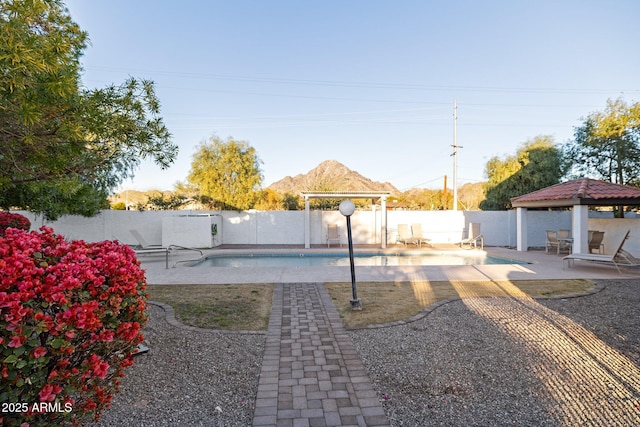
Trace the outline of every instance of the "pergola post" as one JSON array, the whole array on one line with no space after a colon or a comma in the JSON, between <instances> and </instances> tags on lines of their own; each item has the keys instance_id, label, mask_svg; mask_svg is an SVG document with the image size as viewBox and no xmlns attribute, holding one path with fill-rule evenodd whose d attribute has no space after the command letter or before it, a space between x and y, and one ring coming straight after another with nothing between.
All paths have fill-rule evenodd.
<instances>
[{"instance_id":1,"label":"pergola post","mask_svg":"<svg viewBox=\"0 0 640 427\"><path fill-rule=\"evenodd\" d=\"M304 232L305 248L308 249L310 248L310 226L311 228L310 221L310 205L309 196L306 195L304 196L305 200L305 205L304 228Z\"/></svg>"},{"instance_id":2,"label":"pergola post","mask_svg":"<svg viewBox=\"0 0 640 427\"><path fill-rule=\"evenodd\" d=\"M518 207L516 211L516 236L517 242L516 247L517 251L528 251L527 225L527 208Z\"/></svg>"},{"instance_id":3,"label":"pergola post","mask_svg":"<svg viewBox=\"0 0 640 427\"><path fill-rule=\"evenodd\" d=\"M588 244L588 205L574 205L572 209L572 222L573 238L572 253L589 253Z\"/></svg>"},{"instance_id":4,"label":"pergola post","mask_svg":"<svg viewBox=\"0 0 640 427\"><path fill-rule=\"evenodd\" d=\"M379 199L381 199L381 248L385 250L387 243L387 217L386 200L387 196L383 196Z\"/></svg>"},{"instance_id":5,"label":"pergola post","mask_svg":"<svg viewBox=\"0 0 640 427\"><path fill-rule=\"evenodd\" d=\"M303 191L301 194L305 200L304 232L305 244L306 249L310 248L311 232L310 209L310 198L330 198L334 199L339 198L345 199L358 198L364 198L381 199L382 203L382 225L383 229L381 247L386 249L386 240L387 232L386 227L387 223L386 210L386 199L390 194L390 192L382 191L319 191L315 192L311 191ZM375 209L374 207L373 214L374 241L378 233L375 233Z\"/></svg>"}]
</instances>

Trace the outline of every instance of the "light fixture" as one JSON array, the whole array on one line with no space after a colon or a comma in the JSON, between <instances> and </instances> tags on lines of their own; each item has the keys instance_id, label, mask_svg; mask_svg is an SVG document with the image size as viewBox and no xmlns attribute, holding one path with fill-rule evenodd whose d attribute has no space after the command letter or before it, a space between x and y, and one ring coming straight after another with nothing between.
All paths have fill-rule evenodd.
<instances>
[{"instance_id":1,"label":"light fixture","mask_svg":"<svg viewBox=\"0 0 640 427\"><path fill-rule=\"evenodd\" d=\"M352 286L352 299L350 300L351 308L354 310L362 310L362 301L357 296L357 287L355 275L354 255L352 237L351 223L350 218L355 210L355 204L350 200L345 200L340 203L339 208L340 213L346 217L347 224L348 242L350 262Z\"/></svg>"}]
</instances>

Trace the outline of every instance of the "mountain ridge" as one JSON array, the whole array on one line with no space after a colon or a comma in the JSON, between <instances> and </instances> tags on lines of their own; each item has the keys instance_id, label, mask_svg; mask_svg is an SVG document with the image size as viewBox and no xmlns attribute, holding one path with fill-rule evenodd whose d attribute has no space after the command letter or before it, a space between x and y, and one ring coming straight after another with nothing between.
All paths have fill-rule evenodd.
<instances>
[{"instance_id":1,"label":"mountain ridge","mask_svg":"<svg viewBox=\"0 0 640 427\"><path fill-rule=\"evenodd\" d=\"M350 169L343 164L335 160L325 160L317 166L304 174L299 174L293 177L287 176L271 184L266 188L283 193L298 193L302 191L388 191L394 194L400 194L399 190L389 182L377 182L365 177L359 173Z\"/></svg>"}]
</instances>

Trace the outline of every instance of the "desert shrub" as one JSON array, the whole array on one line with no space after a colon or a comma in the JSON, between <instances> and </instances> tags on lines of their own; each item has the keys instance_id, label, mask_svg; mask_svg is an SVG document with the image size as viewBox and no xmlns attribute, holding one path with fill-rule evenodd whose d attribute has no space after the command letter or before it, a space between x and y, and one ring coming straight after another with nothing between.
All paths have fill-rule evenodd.
<instances>
[{"instance_id":1,"label":"desert shrub","mask_svg":"<svg viewBox=\"0 0 640 427\"><path fill-rule=\"evenodd\" d=\"M4 405L0 414L0 425L24 425L35 426L75 424L98 419L102 410L110 405L113 394L117 392L126 367L132 365L135 349L143 339L140 330L146 321L146 284L143 271L130 248L113 241L90 243L82 241L66 241L45 226L39 232L8 229L0 241L0 402Z\"/></svg>"},{"instance_id":2,"label":"desert shrub","mask_svg":"<svg viewBox=\"0 0 640 427\"><path fill-rule=\"evenodd\" d=\"M6 229L9 228L15 228L25 230L29 230L31 226L29 219L22 215L14 213L4 211L0 211L0 236L3 236Z\"/></svg>"}]
</instances>

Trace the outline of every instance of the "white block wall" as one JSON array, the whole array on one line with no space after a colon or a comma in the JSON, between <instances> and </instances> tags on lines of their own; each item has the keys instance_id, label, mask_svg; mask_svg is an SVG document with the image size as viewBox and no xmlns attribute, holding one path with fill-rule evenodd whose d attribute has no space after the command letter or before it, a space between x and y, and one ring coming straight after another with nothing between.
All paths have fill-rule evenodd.
<instances>
[{"instance_id":1,"label":"white block wall","mask_svg":"<svg viewBox=\"0 0 640 427\"><path fill-rule=\"evenodd\" d=\"M515 210L509 211L387 211L388 244L394 244L398 224L422 223L424 234L436 243L457 243L467 235L466 228L470 222L480 223L486 246L516 247L516 221ZM45 224L69 239L80 239L88 241L111 240L115 239L127 244L137 243L128 230L137 229L150 244L162 244L162 228L163 218L185 215L190 211L125 211L105 210L95 217L64 216L59 221L47 222L27 212L18 212L31 219L33 230ZM192 214L209 214L221 217L222 221L217 238L223 244L283 244L304 245L304 211L193 211ZM607 250L617 243L621 235L628 229L632 229L631 238L624 247L640 256L640 219L632 218L618 219L604 218L598 213L590 213L589 228L605 231L605 244ZM545 211L528 211L528 247L545 247L545 229L571 229L571 211ZM382 211L355 211L351 219L354 244L380 244L382 237ZM346 220L338 211L310 211L311 245L326 244L327 224L339 224L342 242L347 243Z\"/></svg>"}]
</instances>

